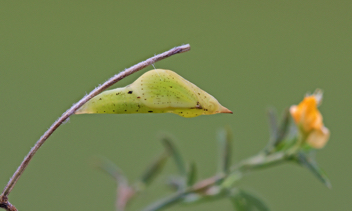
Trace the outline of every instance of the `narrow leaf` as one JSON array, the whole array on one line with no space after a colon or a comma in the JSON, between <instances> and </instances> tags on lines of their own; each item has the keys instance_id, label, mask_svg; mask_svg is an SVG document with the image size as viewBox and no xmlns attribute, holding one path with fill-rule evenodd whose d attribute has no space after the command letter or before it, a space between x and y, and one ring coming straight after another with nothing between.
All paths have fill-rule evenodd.
<instances>
[{"instance_id":1,"label":"narrow leaf","mask_svg":"<svg viewBox=\"0 0 352 211\"><path fill-rule=\"evenodd\" d=\"M256 196L252 195L252 194L242 190L238 190L238 191L234 193L231 197L231 200L236 210L237 211L268 211L270 210L268 206L260 199Z\"/></svg>"},{"instance_id":2,"label":"narrow leaf","mask_svg":"<svg viewBox=\"0 0 352 211\"><path fill-rule=\"evenodd\" d=\"M290 114L289 109L285 109L280 125L279 129L278 129L276 141L275 140L274 146L276 146L282 141L283 141L289 130L290 116Z\"/></svg>"},{"instance_id":3,"label":"narrow leaf","mask_svg":"<svg viewBox=\"0 0 352 211\"><path fill-rule=\"evenodd\" d=\"M147 168L142 175L140 181L146 185L150 184L152 181L160 172L164 166L167 160L170 155L170 154L167 150L164 152L155 159Z\"/></svg>"},{"instance_id":4,"label":"narrow leaf","mask_svg":"<svg viewBox=\"0 0 352 211\"><path fill-rule=\"evenodd\" d=\"M242 191L242 196L246 199L248 203L252 205L252 207L254 207L259 211L268 211L270 210L268 206L259 198L258 197L251 194L247 192Z\"/></svg>"},{"instance_id":5,"label":"narrow leaf","mask_svg":"<svg viewBox=\"0 0 352 211\"><path fill-rule=\"evenodd\" d=\"M190 165L190 167L188 173L187 182L187 186L192 186L194 183L195 185L195 183L197 179L197 170L196 165L193 161Z\"/></svg>"},{"instance_id":6,"label":"narrow leaf","mask_svg":"<svg viewBox=\"0 0 352 211\"><path fill-rule=\"evenodd\" d=\"M166 149L170 151L178 169L179 173L183 176L187 176L187 174L185 164L181 155L177 149L174 145L169 137L164 137L162 140L163 143L166 148Z\"/></svg>"},{"instance_id":7,"label":"narrow leaf","mask_svg":"<svg viewBox=\"0 0 352 211\"><path fill-rule=\"evenodd\" d=\"M232 149L231 151L232 145L232 133L230 129L228 128L224 129L223 129L218 133L218 137L220 148L220 171L224 173L229 173L229 169L231 164L231 159Z\"/></svg>"},{"instance_id":8,"label":"narrow leaf","mask_svg":"<svg viewBox=\"0 0 352 211\"><path fill-rule=\"evenodd\" d=\"M241 172L239 171L235 171L233 172L226 177L225 179L221 184L222 187L228 189L232 188L233 186L234 188L234 184L240 180L243 176Z\"/></svg>"},{"instance_id":9,"label":"narrow leaf","mask_svg":"<svg viewBox=\"0 0 352 211\"><path fill-rule=\"evenodd\" d=\"M274 108L271 108L267 110L269 122L270 136L270 144L269 142L270 147L276 146L275 145L276 141L277 141L278 135L278 129L277 116Z\"/></svg>"},{"instance_id":10,"label":"narrow leaf","mask_svg":"<svg viewBox=\"0 0 352 211\"><path fill-rule=\"evenodd\" d=\"M302 152L301 152L299 153L298 154L298 162L302 165L307 168L323 183L326 187L331 188L331 184L326 174L317 164L313 156L308 156Z\"/></svg>"},{"instance_id":11,"label":"narrow leaf","mask_svg":"<svg viewBox=\"0 0 352 211\"><path fill-rule=\"evenodd\" d=\"M246 203L245 199L244 199L240 197L235 197L231 198L232 203L236 211L248 211L248 207Z\"/></svg>"},{"instance_id":12,"label":"narrow leaf","mask_svg":"<svg viewBox=\"0 0 352 211\"><path fill-rule=\"evenodd\" d=\"M125 177L123 173L113 162L106 158L100 157L102 158L98 158L94 164L98 168L112 177L121 185L127 184L128 182L127 178Z\"/></svg>"},{"instance_id":13,"label":"narrow leaf","mask_svg":"<svg viewBox=\"0 0 352 211\"><path fill-rule=\"evenodd\" d=\"M270 140L266 148L266 153L271 153L274 151L281 150L278 148L282 148L282 144L281 146L279 146L285 139L287 135L290 128L290 114L289 109L285 109L281 120L280 125L278 125L276 111L272 108L268 110L268 114L270 129ZM283 144L286 145L286 144L287 143Z\"/></svg>"}]
</instances>

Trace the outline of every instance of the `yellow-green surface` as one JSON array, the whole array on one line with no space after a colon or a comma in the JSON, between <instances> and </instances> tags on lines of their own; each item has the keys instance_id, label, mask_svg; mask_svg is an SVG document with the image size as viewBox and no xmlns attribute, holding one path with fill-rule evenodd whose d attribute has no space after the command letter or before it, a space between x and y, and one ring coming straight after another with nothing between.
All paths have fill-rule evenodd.
<instances>
[{"instance_id":1,"label":"yellow-green surface","mask_svg":"<svg viewBox=\"0 0 352 211\"><path fill-rule=\"evenodd\" d=\"M180 116L186 117L196 117L200 115L206 115L220 113L224 113L223 109L227 113L231 113L231 111L225 108L212 96L198 87L171 70L158 69L154 69L145 73L130 85L122 88L118 88L104 91L87 102L75 113L78 114L92 114L96 113L103 114L125 114L148 113L174 113Z\"/></svg>"},{"instance_id":2,"label":"yellow-green surface","mask_svg":"<svg viewBox=\"0 0 352 211\"><path fill-rule=\"evenodd\" d=\"M156 68L171 69L213 95L235 114L202 116L188 119L171 114L97 115L75 115L46 142L32 161L11 194L9 199L19 210L114 210L115 184L111 179L91 166L94 155L104 155L119 165L131 179L138 178L143 168L163 149L157 138L159 133L165 131L177 137L176 143L187 159L197 162L202 178L212 175L217 169L216 131L227 124L233 129L235 161L252 155L263 147L268 139L268 129L265 111L269 106L275 106L281 111L286 107L299 102L305 93L320 88L324 90L324 101L321 108L325 125L331 130L331 138L326 147L317 154L318 160L331 179L333 188L329 190L324 186L305 169L290 164L254 173L239 184L263 197L273 210L350 210L352 205L350 198L352 187L351 150L352 80L352 1L207 1L147 1L143 2L109 1L10 1L1 0L0 5L0 132L1 161L0 185L4 186L24 157L36 141L58 116L105 79L138 62L177 45L190 43L193 50L156 63ZM167 192L164 185L167 175L177 171L170 161L163 176L159 177L152 188L135 202L129 210L137 210ZM231 210L231 203L225 199L217 202L187 207L174 207L169 210ZM122 87L131 83L147 70L154 68L150 67L141 72L128 77L115 86Z\"/></svg>"}]
</instances>

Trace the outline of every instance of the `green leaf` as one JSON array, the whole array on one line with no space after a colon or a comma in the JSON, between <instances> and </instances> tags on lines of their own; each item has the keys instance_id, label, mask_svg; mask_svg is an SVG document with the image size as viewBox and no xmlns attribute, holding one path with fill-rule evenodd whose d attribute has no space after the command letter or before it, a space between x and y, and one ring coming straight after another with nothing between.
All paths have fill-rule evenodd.
<instances>
[{"instance_id":1,"label":"green leaf","mask_svg":"<svg viewBox=\"0 0 352 211\"><path fill-rule=\"evenodd\" d=\"M170 154L168 150L167 150L160 155L149 165L142 175L140 181L146 185L150 184L152 181L162 169L164 166Z\"/></svg>"},{"instance_id":2,"label":"green leaf","mask_svg":"<svg viewBox=\"0 0 352 211\"><path fill-rule=\"evenodd\" d=\"M163 143L166 148L166 149L170 151L178 169L179 173L183 176L187 177L187 173L185 164L181 155L177 149L172 142L170 138L165 136L162 140Z\"/></svg>"},{"instance_id":3,"label":"green leaf","mask_svg":"<svg viewBox=\"0 0 352 211\"><path fill-rule=\"evenodd\" d=\"M227 174L228 172L229 174L229 170L231 163L231 159L232 149L231 151L232 143L232 133L230 129L228 128L224 128L226 129L222 129L218 134L218 138L220 147L220 171Z\"/></svg>"},{"instance_id":4,"label":"green leaf","mask_svg":"<svg viewBox=\"0 0 352 211\"><path fill-rule=\"evenodd\" d=\"M269 108L267 112L268 114L269 123L270 135L270 139L269 146L271 147L275 146L276 140L277 142L278 133L278 129L277 116L274 108Z\"/></svg>"},{"instance_id":5,"label":"green leaf","mask_svg":"<svg viewBox=\"0 0 352 211\"><path fill-rule=\"evenodd\" d=\"M237 190L236 192L231 195L231 200L233 204L236 211L268 211L270 210L268 206L260 199L256 196L255 196L250 193L246 192L242 190Z\"/></svg>"},{"instance_id":6,"label":"green leaf","mask_svg":"<svg viewBox=\"0 0 352 211\"><path fill-rule=\"evenodd\" d=\"M187 186L191 186L194 185L197 179L197 170L196 165L193 161L190 165L190 167L188 173L187 182Z\"/></svg>"},{"instance_id":7,"label":"green leaf","mask_svg":"<svg viewBox=\"0 0 352 211\"><path fill-rule=\"evenodd\" d=\"M241 172L239 171L235 171L233 172L226 177L221 184L221 187L224 188L229 189L233 187L235 183L239 181L243 176Z\"/></svg>"},{"instance_id":8,"label":"green leaf","mask_svg":"<svg viewBox=\"0 0 352 211\"><path fill-rule=\"evenodd\" d=\"M286 136L288 131L289 131L290 115L289 109L285 109L280 125L279 129L278 130L276 142L275 141L274 146L277 146L280 142L284 140L285 136Z\"/></svg>"},{"instance_id":9,"label":"green leaf","mask_svg":"<svg viewBox=\"0 0 352 211\"><path fill-rule=\"evenodd\" d=\"M126 177L125 177L123 173L113 162L106 158L102 157L96 159L95 166L104 172L105 172L116 180L118 184L123 185L128 183L128 181Z\"/></svg>"},{"instance_id":10,"label":"green leaf","mask_svg":"<svg viewBox=\"0 0 352 211\"><path fill-rule=\"evenodd\" d=\"M305 167L309 169L326 187L331 188L331 184L326 174L318 165L315 160L314 156L311 154L306 154L302 152L299 152L297 156L297 159L300 164Z\"/></svg>"},{"instance_id":11,"label":"green leaf","mask_svg":"<svg viewBox=\"0 0 352 211\"><path fill-rule=\"evenodd\" d=\"M274 151L278 151L283 146L279 146L285 139L289 130L290 116L289 109L285 109L282 119L279 126L278 125L277 120L277 116L275 110L272 108L268 110L268 114L270 129L270 140L266 148L266 153L271 153Z\"/></svg>"}]
</instances>

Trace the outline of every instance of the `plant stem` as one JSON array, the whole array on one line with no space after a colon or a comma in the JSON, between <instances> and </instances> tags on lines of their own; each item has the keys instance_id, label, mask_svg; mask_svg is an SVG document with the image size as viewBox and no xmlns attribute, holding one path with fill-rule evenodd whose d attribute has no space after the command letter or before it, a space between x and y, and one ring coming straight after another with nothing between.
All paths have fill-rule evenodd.
<instances>
[{"instance_id":1,"label":"plant stem","mask_svg":"<svg viewBox=\"0 0 352 211\"><path fill-rule=\"evenodd\" d=\"M201 181L190 187L171 196L161 200L153 203L142 211L154 211L161 210L165 208L175 204L182 201L183 197L190 193L202 192L215 185L220 181L225 179L234 174L239 173L242 175L252 170L270 166L281 163L290 159L290 156L288 156L283 152L277 152L269 155L259 154L249 158L232 167L231 169L231 173L227 174L222 174L211 177Z\"/></svg>"},{"instance_id":2,"label":"plant stem","mask_svg":"<svg viewBox=\"0 0 352 211\"><path fill-rule=\"evenodd\" d=\"M0 208L2 208L8 211L17 211L17 210L9 201L8 203L8 199L5 195L4 197L1 197L0 200Z\"/></svg>"},{"instance_id":3,"label":"plant stem","mask_svg":"<svg viewBox=\"0 0 352 211\"><path fill-rule=\"evenodd\" d=\"M232 167L232 171L238 171L242 173L243 174L250 172L252 170L259 169L278 164L287 160L290 156L283 152L277 152L269 155L263 154L262 153L242 161L238 164Z\"/></svg>"},{"instance_id":4,"label":"plant stem","mask_svg":"<svg viewBox=\"0 0 352 211\"><path fill-rule=\"evenodd\" d=\"M65 112L59 119L55 121L52 125L40 138L24 159L16 171L10 179L8 183L0 196L0 208L1 206L1 202L7 202L7 197L26 168L34 155L37 151L51 135L56 129L78 109L89 100L103 91L117 82L126 77L156 62L169 57L176 54L186 52L190 50L190 44L179 46L171 49L163 53L157 55L135 65L117 74L109 79L104 83L96 88Z\"/></svg>"},{"instance_id":5,"label":"plant stem","mask_svg":"<svg viewBox=\"0 0 352 211\"><path fill-rule=\"evenodd\" d=\"M143 209L143 211L155 211L163 209L168 207L174 204L175 204L181 200L182 200L182 197L186 195L189 192L185 191L181 191L183 192L179 192L169 197L163 199L154 203L147 207L148 208Z\"/></svg>"}]
</instances>

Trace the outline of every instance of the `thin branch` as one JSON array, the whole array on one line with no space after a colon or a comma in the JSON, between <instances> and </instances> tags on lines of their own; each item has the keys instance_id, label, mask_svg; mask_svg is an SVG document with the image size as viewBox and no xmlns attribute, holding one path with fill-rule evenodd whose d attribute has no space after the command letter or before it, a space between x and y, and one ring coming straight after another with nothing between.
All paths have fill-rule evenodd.
<instances>
[{"instance_id":1,"label":"thin branch","mask_svg":"<svg viewBox=\"0 0 352 211\"><path fill-rule=\"evenodd\" d=\"M143 211L155 211L159 210L164 209L175 204L181 200L188 192L184 191L180 192L179 192L173 195L156 202L147 207L148 208L143 209Z\"/></svg>"},{"instance_id":2,"label":"thin branch","mask_svg":"<svg viewBox=\"0 0 352 211\"><path fill-rule=\"evenodd\" d=\"M0 200L0 208L2 208L8 211L17 211L17 210L9 201L8 203L8 199L5 195L4 197L1 197Z\"/></svg>"},{"instance_id":3,"label":"thin branch","mask_svg":"<svg viewBox=\"0 0 352 211\"><path fill-rule=\"evenodd\" d=\"M30 151L9 181L2 193L0 197L0 201L8 196L11 191L29 163L37 151L44 143L57 128L77 110L84 104L89 100L103 91L117 82L126 77L156 62L169 57L176 54L186 52L190 50L190 44L179 46L172 49L163 53L157 55L135 65L123 71L109 79L104 83L85 96L78 102L69 109L56 121L52 125L36 143L34 147Z\"/></svg>"},{"instance_id":4,"label":"thin branch","mask_svg":"<svg viewBox=\"0 0 352 211\"><path fill-rule=\"evenodd\" d=\"M0 208L2 208L8 211L17 211L17 210L11 203L8 202L0 204Z\"/></svg>"},{"instance_id":5,"label":"thin branch","mask_svg":"<svg viewBox=\"0 0 352 211\"><path fill-rule=\"evenodd\" d=\"M178 202L182 202L183 198L188 194L193 193L206 193L206 189L207 190L215 185L221 181L239 172L244 174L251 170L259 169L265 166L270 166L281 163L290 159L290 157L287 157L284 153L278 152L268 156L258 155L245 160L237 165L233 166L230 174L221 174L205 179L186 189L182 191L178 192L171 196L165 198L153 203L146 207L143 211L156 211L161 210L178 203Z\"/></svg>"},{"instance_id":6,"label":"thin branch","mask_svg":"<svg viewBox=\"0 0 352 211\"><path fill-rule=\"evenodd\" d=\"M247 173L253 170L264 168L270 166L276 165L291 159L293 155L282 152L278 152L268 155L263 154L259 154L242 161L238 164L232 167L233 172L234 171L239 171L242 173Z\"/></svg>"}]
</instances>

